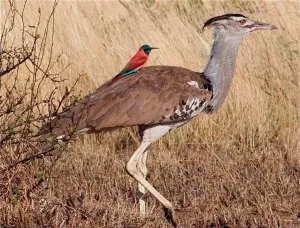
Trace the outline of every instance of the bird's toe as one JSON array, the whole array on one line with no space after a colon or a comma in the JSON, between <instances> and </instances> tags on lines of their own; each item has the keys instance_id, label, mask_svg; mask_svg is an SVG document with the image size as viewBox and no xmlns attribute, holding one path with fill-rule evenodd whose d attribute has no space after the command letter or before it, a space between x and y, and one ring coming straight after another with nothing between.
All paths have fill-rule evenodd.
<instances>
[{"instance_id":1,"label":"bird's toe","mask_svg":"<svg viewBox=\"0 0 300 228\"><path fill-rule=\"evenodd\" d=\"M164 210L165 216L169 223L170 222L173 226L174 227L178 228L176 227L178 227L178 224L175 219L175 212L173 208L172 209L164 207Z\"/></svg>"}]
</instances>

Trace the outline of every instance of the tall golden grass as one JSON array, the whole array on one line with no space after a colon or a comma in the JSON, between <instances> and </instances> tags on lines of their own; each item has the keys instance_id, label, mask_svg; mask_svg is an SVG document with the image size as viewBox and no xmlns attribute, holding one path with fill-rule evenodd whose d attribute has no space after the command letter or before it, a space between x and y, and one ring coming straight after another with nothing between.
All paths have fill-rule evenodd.
<instances>
[{"instance_id":1,"label":"tall golden grass","mask_svg":"<svg viewBox=\"0 0 300 228\"><path fill-rule=\"evenodd\" d=\"M152 146L149 160L150 182L180 209L178 216L182 227L287 227L300 226L300 208L299 95L299 3L295 1L160 1L148 0L144 1L61 1L58 6L55 19L55 49L57 53L63 52L61 67L71 64L63 74L70 79L63 86L73 83L80 73L86 75L77 88L87 94L99 85L116 74L136 51L139 46L146 43L161 48L151 54L148 65L173 65L185 67L197 71L202 71L207 61L212 40L211 31L201 30L204 21L210 17L230 12L241 13L253 19L275 24L279 29L275 31L255 32L245 39L240 49L233 84L226 102L216 115L201 115L184 127L165 137ZM136 183L128 177L124 170L124 165L137 146L138 140L134 130L127 129L111 133L81 137L60 160L43 186L29 198L20 198L17 203L1 203L0 223L31 227L39 225L47 226L116 227L168 227L158 204L150 195L147 199L148 216L144 220L138 216L135 191ZM36 20L37 10L40 6L43 14L48 15L52 4L48 1L29 1L25 16L28 23ZM24 189L29 185L26 177L21 185ZM5 12L5 2L1 2L1 13ZM33 167L29 176L35 172Z\"/></svg>"}]
</instances>

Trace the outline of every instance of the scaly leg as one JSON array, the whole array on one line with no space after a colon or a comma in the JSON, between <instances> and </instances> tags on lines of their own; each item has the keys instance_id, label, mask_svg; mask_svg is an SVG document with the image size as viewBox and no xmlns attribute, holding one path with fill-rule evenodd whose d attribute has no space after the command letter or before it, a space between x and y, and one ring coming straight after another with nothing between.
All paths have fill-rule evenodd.
<instances>
[{"instance_id":1,"label":"scaly leg","mask_svg":"<svg viewBox=\"0 0 300 228\"><path fill-rule=\"evenodd\" d=\"M138 186L139 196L138 194L139 200L140 214L143 218L145 216L146 212L145 200L144 198L146 191L145 187L139 183L138 182ZM138 161L137 166L137 167L139 171L143 177L145 179L146 179L147 173L146 158L147 160L148 149L146 149L141 155Z\"/></svg>"},{"instance_id":2,"label":"scaly leg","mask_svg":"<svg viewBox=\"0 0 300 228\"><path fill-rule=\"evenodd\" d=\"M140 184L148 191L161 203L162 203L165 208L165 211L167 219L171 222L174 227L177 227L177 223L175 222L174 215L174 209L172 204L164 197L148 182L145 179L141 174L138 169L137 165L142 154L146 151L152 140L147 140L149 141L142 141L141 145L138 148L130 159L126 166L126 169L129 174Z\"/></svg>"}]
</instances>

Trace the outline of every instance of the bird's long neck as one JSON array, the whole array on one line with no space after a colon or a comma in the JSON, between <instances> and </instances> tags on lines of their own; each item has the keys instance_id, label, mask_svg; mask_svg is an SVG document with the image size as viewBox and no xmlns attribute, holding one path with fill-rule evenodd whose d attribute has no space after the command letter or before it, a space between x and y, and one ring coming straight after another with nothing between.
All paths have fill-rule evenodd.
<instances>
[{"instance_id":1,"label":"bird's long neck","mask_svg":"<svg viewBox=\"0 0 300 228\"><path fill-rule=\"evenodd\" d=\"M224 102L229 90L233 77L238 49L243 37L238 37L228 36L220 32L216 32L214 36L214 42L212 47L209 61L204 71L205 77L210 80L212 87L213 92L213 96L210 104L212 111L216 111Z\"/></svg>"}]
</instances>

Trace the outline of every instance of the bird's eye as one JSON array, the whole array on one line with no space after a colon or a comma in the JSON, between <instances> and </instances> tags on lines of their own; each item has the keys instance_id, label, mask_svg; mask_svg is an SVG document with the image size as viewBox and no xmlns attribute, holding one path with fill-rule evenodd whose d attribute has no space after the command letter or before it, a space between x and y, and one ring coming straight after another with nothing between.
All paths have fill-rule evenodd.
<instances>
[{"instance_id":1,"label":"bird's eye","mask_svg":"<svg viewBox=\"0 0 300 228\"><path fill-rule=\"evenodd\" d=\"M245 21L247 20L243 19L239 21L240 25L243 25L247 22Z\"/></svg>"}]
</instances>

